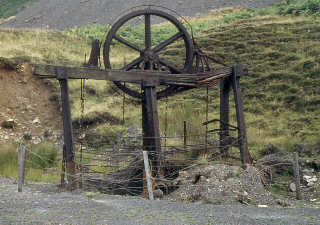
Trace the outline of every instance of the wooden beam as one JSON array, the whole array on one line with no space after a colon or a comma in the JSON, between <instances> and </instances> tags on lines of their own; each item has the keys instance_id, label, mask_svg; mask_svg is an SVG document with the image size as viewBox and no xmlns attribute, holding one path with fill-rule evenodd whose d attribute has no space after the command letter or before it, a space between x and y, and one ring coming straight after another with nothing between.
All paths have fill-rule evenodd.
<instances>
[{"instance_id":1,"label":"wooden beam","mask_svg":"<svg viewBox=\"0 0 320 225\"><path fill-rule=\"evenodd\" d=\"M68 79L66 79L67 75L66 76L66 71L62 68L59 69L57 69L57 78L59 81L61 88L62 113L63 122L64 138L65 150L66 158L67 176L68 184L68 188L71 192L75 187L75 166L74 145L73 140L72 123L69 96Z\"/></svg>"},{"instance_id":2,"label":"wooden beam","mask_svg":"<svg viewBox=\"0 0 320 225\"><path fill-rule=\"evenodd\" d=\"M150 158L152 162L152 166L156 171L156 176L161 176L162 172L162 155L160 135L159 124L158 112L157 107L157 103L156 88L152 82L144 82L143 85L144 94L143 99L143 124L144 146L150 153Z\"/></svg>"},{"instance_id":3,"label":"wooden beam","mask_svg":"<svg viewBox=\"0 0 320 225\"><path fill-rule=\"evenodd\" d=\"M155 85L178 85L192 87L206 86L211 83L215 80L222 79L223 77L230 76L232 71L230 67L226 67L218 68L209 72L193 74L168 74L167 72L151 71L142 71L132 70L128 71L118 70L102 70L97 68L79 67L70 67L62 66L46 65L34 64L33 66L35 75L41 78L57 78L57 70L63 69L66 73L68 79L89 79L102 80L119 81L133 83L141 83L142 81L151 82L155 83Z\"/></svg>"},{"instance_id":4,"label":"wooden beam","mask_svg":"<svg viewBox=\"0 0 320 225\"><path fill-rule=\"evenodd\" d=\"M234 98L236 109L236 113L238 126L239 144L241 159L243 167L246 167L246 164L252 164L252 159L249 152L248 148L247 139L246 129L244 115L243 108L243 104L241 96L240 83L240 78L244 72L244 66L240 64L233 66L232 71L232 76L231 78L232 82L232 86L234 94Z\"/></svg>"}]
</instances>

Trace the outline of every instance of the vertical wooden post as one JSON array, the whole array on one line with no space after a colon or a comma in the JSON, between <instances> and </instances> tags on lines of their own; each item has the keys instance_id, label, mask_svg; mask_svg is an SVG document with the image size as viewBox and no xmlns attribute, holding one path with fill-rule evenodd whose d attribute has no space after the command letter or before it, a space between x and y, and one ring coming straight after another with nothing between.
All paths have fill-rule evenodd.
<instances>
[{"instance_id":1,"label":"vertical wooden post","mask_svg":"<svg viewBox=\"0 0 320 225\"><path fill-rule=\"evenodd\" d=\"M25 151L25 146L21 145L18 148L18 192L22 192L22 189L24 182L25 159L26 152Z\"/></svg>"},{"instance_id":2,"label":"vertical wooden post","mask_svg":"<svg viewBox=\"0 0 320 225\"><path fill-rule=\"evenodd\" d=\"M61 89L62 112L63 123L64 137L64 142L66 151L66 162L67 172L68 190L72 191L75 187L75 166L74 145L73 140L72 123L70 106L69 97L68 80L67 75L64 69L58 67L56 72L57 78L59 81Z\"/></svg>"},{"instance_id":3,"label":"vertical wooden post","mask_svg":"<svg viewBox=\"0 0 320 225\"><path fill-rule=\"evenodd\" d=\"M229 125L228 127L229 121L229 95L231 87L231 82L229 77L227 78L226 78L220 82L220 153L221 153L223 157L228 157L229 153L229 149L227 141L229 134Z\"/></svg>"},{"instance_id":4,"label":"vertical wooden post","mask_svg":"<svg viewBox=\"0 0 320 225\"><path fill-rule=\"evenodd\" d=\"M65 179L66 163L66 147L64 143L63 148L62 163L61 168L62 166L61 170L61 174L60 183L61 183L60 185L61 189L64 189L65 187Z\"/></svg>"},{"instance_id":5,"label":"vertical wooden post","mask_svg":"<svg viewBox=\"0 0 320 225\"><path fill-rule=\"evenodd\" d=\"M157 100L155 82L149 81L143 83L143 88L142 113L142 117L143 139L143 143L144 147L149 153L149 157L152 163L152 168L154 168L156 172L156 176L160 176L162 173L162 156L161 145L159 125L159 121L157 107Z\"/></svg>"},{"instance_id":6,"label":"vertical wooden post","mask_svg":"<svg viewBox=\"0 0 320 225\"><path fill-rule=\"evenodd\" d=\"M234 98L236 110L237 122L238 126L239 144L241 159L243 167L246 167L246 164L250 164L252 163L252 159L248 150L247 139L245 122L243 108L243 104L241 96L240 85L240 77L243 76L244 70L244 66L240 64L239 64L232 67L232 77L231 75L232 82L232 86L234 94Z\"/></svg>"},{"instance_id":7,"label":"vertical wooden post","mask_svg":"<svg viewBox=\"0 0 320 225\"><path fill-rule=\"evenodd\" d=\"M301 200L302 199L300 187L300 173L299 169L300 171L299 164L299 157L297 152L294 152L293 155L293 169L295 181L296 191L296 198L297 200Z\"/></svg>"},{"instance_id":8,"label":"vertical wooden post","mask_svg":"<svg viewBox=\"0 0 320 225\"><path fill-rule=\"evenodd\" d=\"M186 152L187 148L187 123L188 122L184 121L184 149Z\"/></svg>"},{"instance_id":9,"label":"vertical wooden post","mask_svg":"<svg viewBox=\"0 0 320 225\"><path fill-rule=\"evenodd\" d=\"M100 48L101 44L99 40L96 39L92 41L92 47L89 60L86 66L90 67L90 66L94 67L98 67L99 63L100 53Z\"/></svg>"},{"instance_id":10,"label":"vertical wooden post","mask_svg":"<svg viewBox=\"0 0 320 225\"><path fill-rule=\"evenodd\" d=\"M149 161L147 151L143 151L143 153L144 165L147 184L148 193L149 197L150 200L154 200L153 192L152 187L151 174L149 165Z\"/></svg>"}]
</instances>

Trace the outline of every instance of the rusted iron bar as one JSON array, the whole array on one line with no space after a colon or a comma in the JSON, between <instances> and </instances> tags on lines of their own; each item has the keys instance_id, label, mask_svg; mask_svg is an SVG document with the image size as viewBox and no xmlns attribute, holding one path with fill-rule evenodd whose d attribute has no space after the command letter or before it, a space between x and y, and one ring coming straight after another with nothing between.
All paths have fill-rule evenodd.
<instances>
[{"instance_id":1,"label":"rusted iron bar","mask_svg":"<svg viewBox=\"0 0 320 225\"><path fill-rule=\"evenodd\" d=\"M232 67L232 74L231 78L232 82L232 86L234 94L234 98L236 110L237 122L239 130L238 129L239 140L239 144L241 159L243 167L246 167L246 164L250 164L252 163L252 159L248 150L248 148L246 130L244 115L243 108L243 104L241 96L240 85L240 78L244 72L245 67L243 65L239 64Z\"/></svg>"},{"instance_id":2,"label":"rusted iron bar","mask_svg":"<svg viewBox=\"0 0 320 225\"><path fill-rule=\"evenodd\" d=\"M217 119L214 119L207 121L202 124L205 125L215 122L219 122L224 124L229 127L231 128L229 129L238 130L238 127L232 125L227 123L225 123L221 120ZM219 128L218 130L220 130Z\"/></svg>"},{"instance_id":3,"label":"rusted iron bar","mask_svg":"<svg viewBox=\"0 0 320 225\"><path fill-rule=\"evenodd\" d=\"M72 128L72 123L70 106L69 97L69 92L67 74L65 70L62 68L57 68L56 74L60 84L61 90L62 112L63 123L64 137L64 141L66 152L66 160L67 174L68 186L68 190L72 191L75 187L75 162L73 137Z\"/></svg>"}]
</instances>

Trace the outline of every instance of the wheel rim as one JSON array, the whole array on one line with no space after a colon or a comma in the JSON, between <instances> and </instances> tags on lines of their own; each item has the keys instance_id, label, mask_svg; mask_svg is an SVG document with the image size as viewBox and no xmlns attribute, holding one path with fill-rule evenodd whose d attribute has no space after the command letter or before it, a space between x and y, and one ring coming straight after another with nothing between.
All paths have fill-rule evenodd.
<instances>
[{"instance_id":1,"label":"wheel rim","mask_svg":"<svg viewBox=\"0 0 320 225\"><path fill-rule=\"evenodd\" d=\"M192 42L190 37L184 26L173 16L165 12L151 9L145 9L132 12L122 17L113 25L108 34L105 42L103 51L104 59L104 64L106 69L111 69L110 52L111 42L115 40L140 54L140 56L125 64L121 69L126 71L134 69L137 67L144 70L151 70L156 68L165 67L170 73L177 74L185 72L190 72L192 68L193 52ZM144 47L142 48L119 36L117 33L124 24L132 19L140 16L144 16L145 32L145 38ZM166 20L175 26L178 32L177 33L154 47L152 47L151 18L152 16L156 16ZM159 56L162 50L179 39L183 39L185 48L185 59L183 68L179 68L167 62ZM128 87L127 87L120 82L114 82L117 87L129 95L136 98L142 98L141 93ZM174 94L179 87L177 86L170 86L158 92L156 97L161 98Z\"/></svg>"}]
</instances>

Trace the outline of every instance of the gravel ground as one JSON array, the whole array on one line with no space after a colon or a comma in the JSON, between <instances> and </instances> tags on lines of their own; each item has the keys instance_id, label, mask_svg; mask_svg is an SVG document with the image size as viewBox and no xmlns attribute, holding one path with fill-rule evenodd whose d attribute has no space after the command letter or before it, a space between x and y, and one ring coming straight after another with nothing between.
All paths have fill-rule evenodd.
<instances>
[{"instance_id":1,"label":"gravel ground","mask_svg":"<svg viewBox=\"0 0 320 225\"><path fill-rule=\"evenodd\" d=\"M16 18L0 25L0 27L12 27L19 28L24 27L31 28L40 28L63 29L75 26L81 26L89 24L112 24L115 19L124 12L134 6L145 4L151 4L160 5L175 10L180 14L184 16L193 16L198 13L205 13L212 9L235 6L238 6L252 8L260 8L269 6L281 0L195 0L145 0L74 0L40 0L17 14Z\"/></svg>"},{"instance_id":2,"label":"gravel ground","mask_svg":"<svg viewBox=\"0 0 320 225\"><path fill-rule=\"evenodd\" d=\"M6 225L17 224L21 225L52 224L67 224L82 225L86 224L105 225L136 225L152 224L156 225L165 224L169 225L196 224L221 224L226 225L241 224L268 225L266 224L285 225L320 224L319 213L320 209L302 208L298 209L288 208L262 208L237 205L230 205L222 206L179 203L160 200L150 201L138 197L120 196L114 196L99 194L92 199L86 198L86 193L76 192L71 193L65 192L57 193L55 188L51 185L36 183L26 185L22 193L17 193L17 185L7 180L0 181L0 224Z\"/></svg>"}]
</instances>

